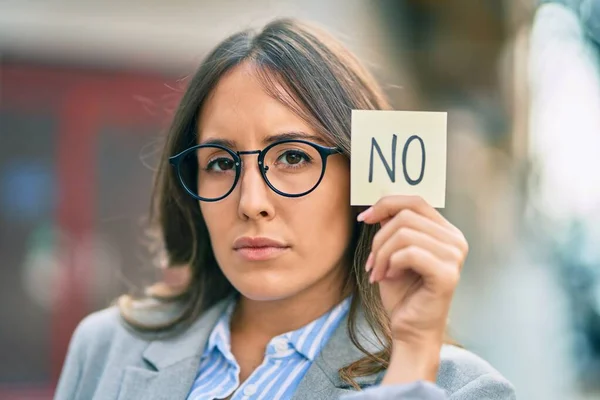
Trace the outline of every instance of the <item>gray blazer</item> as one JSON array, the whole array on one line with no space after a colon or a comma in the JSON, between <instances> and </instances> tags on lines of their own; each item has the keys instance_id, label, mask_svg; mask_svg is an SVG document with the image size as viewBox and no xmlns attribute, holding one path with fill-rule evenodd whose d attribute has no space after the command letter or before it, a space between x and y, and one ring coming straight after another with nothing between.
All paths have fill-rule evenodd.
<instances>
[{"instance_id":1,"label":"gray blazer","mask_svg":"<svg viewBox=\"0 0 600 400\"><path fill-rule=\"evenodd\" d=\"M118 310L114 307L91 314L80 323L73 335L55 396L55 400L90 399L112 400L137 399L149 400L170 399L185 399L197 374L201 356L210 333L224 309L226 302L222 301L211 308L188 328L176 336L162 337L141 335L130 330L122 320ZM294 399L331 400L350 394L348 398L367 400L396 398L417 399L438 399L445 398L465 400L497 399L501 400L516 399L512 385L486 362L470 352L454 346L445 345L441 352L441 364L437 379L437 386L420 382L410 385L377 386L385 372L355 379L364 391L358 392L338 377L338 369L362 357L362 353L353 345L348 336L345 318L309 369L295 392ZM364 318L359 314L358 323L359 339L366 349L373 351L379 350L373 334L369 334ZM153 318L167 318L155 312Z\"/></svg>"}]
</instances>

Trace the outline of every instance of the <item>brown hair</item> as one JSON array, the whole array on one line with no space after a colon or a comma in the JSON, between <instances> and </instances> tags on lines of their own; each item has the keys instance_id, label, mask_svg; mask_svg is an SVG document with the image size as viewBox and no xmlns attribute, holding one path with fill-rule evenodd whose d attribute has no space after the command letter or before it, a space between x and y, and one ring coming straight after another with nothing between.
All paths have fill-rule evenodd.
<instances>
[{"instance_id":1,"label":"brown hair","mask_svg":"<svg viewBox=\"0 0 600 400\"><path fill-rule=\"evenodd\" d=\"M132 318L129 310L131 303L125 296L120 303L122 315L135 328L153 331L171 329L177 325L190 323L218 301L235 292L219 268L213 254L207 230L197 201L183 191L167 158L196 143L197 118L203 103L222 76L237 65L246 62L253 66L268 93L288 106L332 143L342 149L345 156L350 157L350 122L352 109L390 109L388 101L373 77L347 49L325 32L294 20L282 19L268 23L261 32L243 31L232 35L217 46L204 60L191 80L176 111L156 176L152 202L151 220L157 227L170 267L185 265L190 268L190 281L183 292L169 296L159 296L164 300L177 301L183 304L182 311L176 318L159 326L146 326ZM364 267L377 226L356 223L350 245L352 262L345 288L354 294L349 313L348 332L353 343L364 353L365 357L339 370L342 379L358 389L354 377L373 374L387 368L391 350L391 338L389 321L380 299L376 285L370 285ZM363 310L366 320L384 348L380 353L371 354L357 341L356 320L359 307Z\"/></svg>"}]
</instances>

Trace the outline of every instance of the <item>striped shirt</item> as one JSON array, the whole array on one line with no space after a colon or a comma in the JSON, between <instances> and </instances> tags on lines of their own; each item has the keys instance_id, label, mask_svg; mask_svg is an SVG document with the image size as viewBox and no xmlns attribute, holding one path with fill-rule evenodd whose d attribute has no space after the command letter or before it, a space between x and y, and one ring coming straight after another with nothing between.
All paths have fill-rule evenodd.
<instances>
[{"instance_id":1,"label":"striped shirt","mask_svg":"<svg viewBox=\"0 0 600 400\"><path fill-rule=\"evenodd\" d=\"M285 333L272 338L267 345L263 362L246 380L240 387L239 377L240 368L230 349L230 319L236 303L232 301L211 332L206 348L201 358L199 371L187 399L192 400L209 400L226 398L233 393L232 400L269 400L290 399L310 366L349 309L351 297L348 297L324 315L297 330Z\"/></svg>"}]
</instances>

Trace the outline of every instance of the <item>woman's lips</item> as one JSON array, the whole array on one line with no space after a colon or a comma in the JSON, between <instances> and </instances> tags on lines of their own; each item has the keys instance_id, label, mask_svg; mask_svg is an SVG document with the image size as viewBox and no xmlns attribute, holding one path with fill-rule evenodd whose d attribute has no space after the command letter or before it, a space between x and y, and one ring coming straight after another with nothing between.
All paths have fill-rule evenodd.
<instances>
[{"instance_id":1,"label":"woman's lips","mask_svg":"<svg viewBox=\"0 0 600 400\"><path fill-rule=\"evenodd\" d=\"M276 240L264 237L241 237L234 241L233 249L245 259L249 261L262 261L272 259L286 252L290 248L285 244Z\"/></svg>"},{"instance_id":2,"label":"woman's lips","mask_svg":"<svg viewBox=\"0 0 600 400\"><path fill-rule=\"evenodd\" d=\"M249 261L262 261L272 259L278 257L289 249L288 247L274 247L268 246L266 247L244 247L236 249L237 253L241 255L245 259Z\"/></svg>"}]
</instances>

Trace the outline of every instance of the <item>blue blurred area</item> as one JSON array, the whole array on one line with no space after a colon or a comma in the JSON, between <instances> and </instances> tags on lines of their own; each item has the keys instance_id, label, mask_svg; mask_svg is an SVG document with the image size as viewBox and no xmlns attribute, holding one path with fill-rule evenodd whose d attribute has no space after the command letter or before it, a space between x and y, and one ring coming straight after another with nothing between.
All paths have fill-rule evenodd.
<instances>
[{"instance_id":1,"label":"blue blurred area","mask_svg":"<svg viewBox=\"0 0 600 400\"><path fill-rule=\"evenodd\" d=\"M53 165L34 159L19 159L7 163L2 167L0 179L0 211L9 223L17 223L21 221L33 221L51 213L55 207L57 199L57 189L54 177Z\"/></svg>"}]
</instances>

